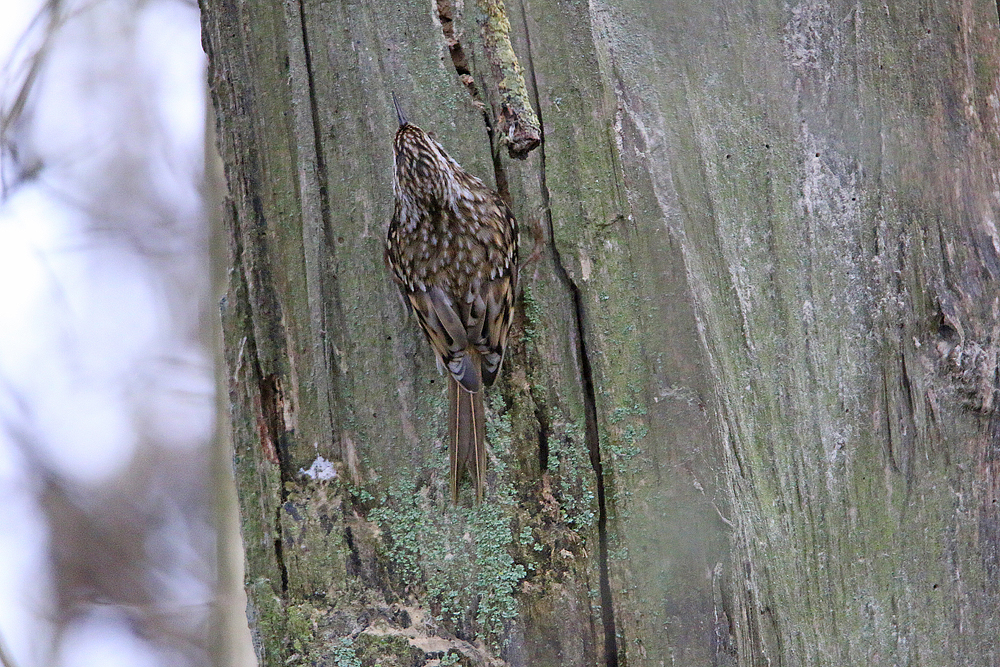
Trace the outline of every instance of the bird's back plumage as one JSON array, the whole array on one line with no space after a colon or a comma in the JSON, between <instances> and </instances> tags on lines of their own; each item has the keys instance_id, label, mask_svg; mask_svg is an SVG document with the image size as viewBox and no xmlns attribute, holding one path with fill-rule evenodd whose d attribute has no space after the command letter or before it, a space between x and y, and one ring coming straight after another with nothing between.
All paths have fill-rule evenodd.
<instances>
[{"instance_id":1,"label":"bird's back plumage","mask_svg":"<svg viewBox=\"0 0 1000 667\"><path fill-rule=\"evenodd\" d=\"M482 499L485 470L485 436L482 390L494 383L502 363L512 317L517 275L518 243L517 221L499 195L477 178L469 174L421 129L407 122L397 106L401 125L394 140L394 184L395 206L386 244L385 258L436 354L439 369L449 372L451 479L453 498L457 499L458 483L465 469L472 475L478 499Z\"/></svg>"}]
</instances>

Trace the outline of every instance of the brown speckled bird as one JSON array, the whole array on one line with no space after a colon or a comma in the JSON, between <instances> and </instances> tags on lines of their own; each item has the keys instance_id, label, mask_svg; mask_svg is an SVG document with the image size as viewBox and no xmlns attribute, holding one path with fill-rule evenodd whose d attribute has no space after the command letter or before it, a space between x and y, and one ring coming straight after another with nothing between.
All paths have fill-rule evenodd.
<instances>
[{"instance_id":1,"label":"brown speckled bird","mask_svg":"<svg viewBox=\"0 0 1000 667\"><path fill-rule=\"evenodd\" d=\"M449 373L449 442L451 469L450 480L453 502L457 502L459 482L467 469L474 484L477 502L483 499L486 463L483 390L494 383L502 363L512 316L518 263L518 230L515 218L498 194L466 171L420 128L408 122L393 95L399 123L394 142L394 181L395 207L387 237L385 258L436 354L439 371Z\"/></svg>"}]
</instances>

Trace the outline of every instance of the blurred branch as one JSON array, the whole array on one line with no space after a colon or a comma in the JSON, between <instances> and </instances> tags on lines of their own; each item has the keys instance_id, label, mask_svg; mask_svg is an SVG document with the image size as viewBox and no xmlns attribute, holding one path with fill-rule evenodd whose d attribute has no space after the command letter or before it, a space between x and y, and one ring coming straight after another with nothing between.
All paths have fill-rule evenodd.
<instances>
[{"instance_id":1,"label":"blurred branch","mask_svg":"<svg viewBox=\"0 0 1000 667\"><path fill-rule=\"evenodd\" d=\"M3 637L0 634L0 667L18 667L14 661L10 656L9 652L6 647Z\"/></svg>"},{"instance_id":2,"label":"blurred branch","mask_svg":"<svg viewBox=\"0 0 1000 667\"><path fill-rule=\"evenodd\" d=\"M0 100L3 106L0 116L0 153L15 151L10 134L11 128L23 113L29 93L34 86L43 58L55 30L55 22L50 19L54 15L55 1L51 0L42 5L10 53L7 61L2 66L3 82L5 86L10 86L15 75L12 73L21 57L21 51L29 41L29 37L37 30L44 29L45 35L37 49L29 56L23 59L30 64L22 82L12 100L11 105L7 105L8 99ZM5 167L7 163L0 154L0 200L6 197L9 185ZM46 17L50 18L45 28L40 27Z\"/></svg>"}]
</instances>

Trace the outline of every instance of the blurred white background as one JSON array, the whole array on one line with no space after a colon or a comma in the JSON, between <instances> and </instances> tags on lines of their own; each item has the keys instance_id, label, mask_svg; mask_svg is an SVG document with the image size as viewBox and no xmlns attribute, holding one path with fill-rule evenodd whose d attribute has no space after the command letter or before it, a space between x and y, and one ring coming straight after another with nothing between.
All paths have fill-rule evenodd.
<instances>
[{"instance_id":1,"label":"blurred white background","mask_svg":"<svg viewBox=\"0 0 1000 667\"><path fill-rule=\"evenodd\" d=\"M192 0L6 0L0 4L0 410L0 664L4 667L134 667L254 664L241 601L238 540L228 447L218 417L216 377L221 257L213 216L222 188L213 145L197 4Z\"/></svg>"}]
</instances>

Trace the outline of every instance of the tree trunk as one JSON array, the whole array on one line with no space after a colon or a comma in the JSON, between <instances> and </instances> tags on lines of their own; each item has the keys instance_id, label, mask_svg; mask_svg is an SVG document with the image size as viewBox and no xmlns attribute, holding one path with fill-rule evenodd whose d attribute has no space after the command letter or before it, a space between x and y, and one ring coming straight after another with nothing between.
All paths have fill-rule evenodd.
<instances>
[{"instance_id":1,"label":"tree trunk","mask_svg":"<svg viewBox=\"0 0 1000 667\"><path fill-rule=\"evenodd\" d=\"M522 162L500 156L500 102L518 70L496 55L497 4L380 0L358 3L203 0L204 36L229 183L230 283L223 310L252 629L262 664L384 665L463 664L558 665L819 665L874 664L995 665L999 662L1000 424L997 419L1000 234L998 15L994 3L701 3L508 1L505 14L545 141ZM490 468L486 503L449 502L444 382L382 263L382 244L392 205L391 142L396 124L391 91L417 125L431 131L460 163L508 196L522 227L522 257L541 239L540 256L521 267L522 296L502 379L488 397Z\"/></svg>"}]
</instances>

